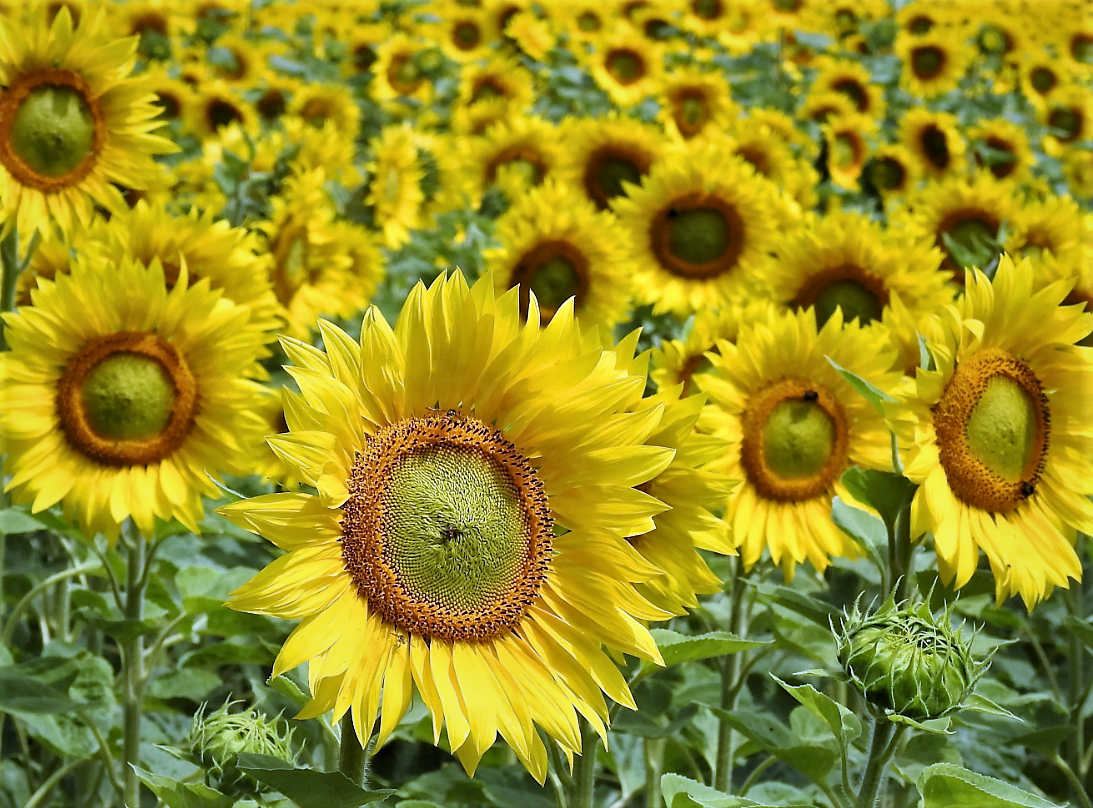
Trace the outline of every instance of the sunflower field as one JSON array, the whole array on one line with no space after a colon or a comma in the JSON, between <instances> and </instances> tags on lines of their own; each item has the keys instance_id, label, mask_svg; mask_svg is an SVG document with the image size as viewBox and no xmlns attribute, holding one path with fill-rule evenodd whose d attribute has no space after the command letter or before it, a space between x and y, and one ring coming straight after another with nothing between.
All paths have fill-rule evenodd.
<instances>
[{"instance_id":1,"label":"sunflower field","mask_svg":"<svg viewBox=\"0 0 1093 808\"><path fill-rule=\"evenodd\" d=\"M1093 808L1093 0L4 0L0 19L0 808Z\"/></svg>"}]
</instances>

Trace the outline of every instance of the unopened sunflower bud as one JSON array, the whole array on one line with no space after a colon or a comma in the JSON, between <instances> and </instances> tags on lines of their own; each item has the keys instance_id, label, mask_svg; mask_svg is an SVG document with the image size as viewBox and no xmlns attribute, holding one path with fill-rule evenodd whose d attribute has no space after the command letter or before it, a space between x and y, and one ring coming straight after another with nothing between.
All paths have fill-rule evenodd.
<instances>
[{"instance_id":1,"label":"unopened sunflower bud","mask_svg":"<svg viewBox=\"0 0 1093 808\"><path fill-rule=\"evenodd\" d=\"M862 615L856 606L845 616L840 630L835 632L839 659L850 680L863 694L873 710L882 714L894 713L920 721L941 717L960 706L990 662L974 660L969 644L950 623L951 608L935 618L926 603L916 605L896 604L890 599L875 613Z\"/></svg>"},{"instance_id":2,"label":"unopened sunflower bud","mask_svg":"<svg viewBox=\"0 0 1093 808\"><path fill-rule=\"evenodd\" d=\"M205 768L210 785L230 795L256 794L263 788L258 781L239 771L236 764L239 755L243 753L270 755L290 763L296 762L291 744L292 732L279 718L270 720L252 707L239 713L228 712L235 702L228 702L218 710L206 717L204 713L205 705L200 708L194 717L188 740L195 761Z\"/></svg>"}]
</instances>

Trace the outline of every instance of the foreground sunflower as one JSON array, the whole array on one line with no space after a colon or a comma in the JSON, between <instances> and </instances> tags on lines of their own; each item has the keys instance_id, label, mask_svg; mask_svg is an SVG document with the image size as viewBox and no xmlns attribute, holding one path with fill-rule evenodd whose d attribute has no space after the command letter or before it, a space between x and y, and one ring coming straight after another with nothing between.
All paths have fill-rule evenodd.
<instances>
[{"instance_id":1,"label":"foreground sunflower","mask_svg":"<svg viewBox=\"0 0 1093 808\"><path fill-rule=\"evenodd\" d=\"M969 272L965 295L941 314L940 328L930 330L927 345L937 369L918 371L916 380L907 382L889 416L904 458L906 476L920 486L912 504L912 536L932 532L942 579L960 588L971 579L983 549L994 574L998 599L1019 593L1029 609L1056 587L1081 578L1081 565L1073 546L1076 530L1093 533L1093 419L1087 399L1093 380L1093 350L1074 345L1093 331L1093 315L1076 306L1060 307L1071 283L1060 281L1035 292L1032 264L1027 260L1015 265L1008 255L1002 257L992 283L980 271Z\"/></svg>"},{"instance_id":2,"label":"foreground sunflower","mask_svg":"<svg viewBox=\"0 0 1093 808\"><path fill-rule=\"evenodd\" d=\"M68 518L79 522L88 536L100 532L116 540L120 524L130 516L144 536L151 536L156 520L176 518L196 533L203 514L202 495L217 497L217 489L205 472L247 473L246 463L264 429L255 413L263 388L244 377L254 375L263 346L261 332L246 327L246 314L203 280L191 286L183 263L176 284L169 291L158 259L146 266L129 258L108 266L79 254L68 273L38 283L32 309L4 315L11 351L0 355L0 375L5 391L0 430L9 452L5 470L13 476L7 486L16 502L30 502L34 513L61 502Z\"/></svg>"},{"instance_id":3,"label":"foreground sunflower","mask_svg":"<svg viewBox=\"0 0 1093 808\"><path fill-rule=\"evenodd\" d=\"M722 305L744 292L742 267L761 259L777 241L778 227L790 217L776 187L757 174L745 160L732 154L718 142L703 142L694 148L676 153L654 166L639 188L613 200L613 207L629 235L629 258L641 297L659 312L672 311L686 316L704 307Z\"/></svg>"},{"instance_id":4,"label":"foreground sunflower","mask_svg":"<svg viewBox=\"0 0 1093 808\"><path fill-rule=\"evenodd\" d=\"M636 488L665 470L674 452L645 443L662 422L660 406L637 411L646 380L621 368L616 354L582 340L568 304L541 330L535 300L523 325L516 289L496 298L493 279L485 276L471 290L459 274L412 290L393 330L375 308L364 316L359 345L331 325L320 322L327 353L290 339L284 342L301 393L284 393L288 432L269 443L319 494L274 494L225 506L220 513L289 551L234 594L230 605L241 610L303 620L286 642L273 668L275 676L308 661L312 698L299 717L351 713L358 738L367 741L382 705L378 744L382 744L402 719L416 690L432 715L435 743L445 724L450 747L471 773L499 731L528 770L542 783L547 771L547 752L537 726L569 755L582 751L577 712L604 735L608 711L600 691L633 708L626 682L600 646L659 662L657 646L639 621L666 617L637 593L633 584L649 579L648 564L636 565L626 537L646 534L665 505Z\"/></svg>"},{"instance_id":5,"label":"foreground sunflower","mask_svg":"<svg viewBox=\"0 0 1093 808\"><path fill-rule=\"evenodd\" d=\"M728 497L725 518L733 526L733 540L747 569L752 567L767 549L789 579L796 565L807 560L819 571L825 570L831 556L854 556L860 553L853 541L833 524L830 515L833 496L852 501L839 478L853 464L875 469L891 469L890 437L882 416L834 370L828 358L885 391L895 386L901 374L890 370L896 356L877 332L853 322L844 325L840 309L818 330L813 309L791 313L772 311L765 320L741 328L735 344L720 340L717 354L708 354L714 369L695 377L699 387L709 395L712 407L703 413L699 428L729 442L721 470L728 478L744 480Z\"/></svg>"},{"instance_id":6,"label":"foreground sunflower","mask_svg":"<svg viewBox=\"0 0 1093 808\"><path fill-rule=\"evenodd\" d=\"M178 150L170 140L153 133L164 124L155 120L161 111L148 78L130 78L139 39L113 40L101 34L101 19L87 20L74 32L71 13L64 7L48 26L39 18L16 30L8 19L0 19L0 83L5 88L0 103L0 203L15 214L14 220L25 241L37 230L47 234L52 221L66 234L91 219L96 203L118 213L126 209L125 199L116 184L140 190L153 172L152 156Z\"/></svg>"}]
</instances>

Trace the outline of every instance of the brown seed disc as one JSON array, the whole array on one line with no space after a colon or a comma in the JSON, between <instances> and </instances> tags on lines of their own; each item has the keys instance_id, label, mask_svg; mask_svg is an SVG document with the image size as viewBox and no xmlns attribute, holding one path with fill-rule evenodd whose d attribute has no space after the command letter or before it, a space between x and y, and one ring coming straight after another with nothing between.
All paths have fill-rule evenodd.
<instances>
[{"instance_id":1,"label":"brown seed disc","mask_svg":"<svg viewBox=\"0 0 1093 808\"><path fill-rule=\"evenodd\" d=\"M832 392L824 386L813 381L801 378L788 377L772 383L750 397L742 418L741 461L749 481L764 498L785 502L802 501L827 494L848 464L848 425L843 408ZM785 476L774 469L769 461L768 428L775 409L785 402L800 402L816 409L828 418L833 438L823 465L807 476Z\"/></svg>"},{"instance_id":2,"label":"brown seed disc","mask_svg":"<svg viewBox=\"0 0 1093 808\"><path fill-rule=\"evenodd\" d=\"M83 454L104 465L133 466L154 464L169 456L179 448L191 431L197 406L198 394L196 380L183 358L172 344L151 332L119 332L98 338L88 343L69 359L58 383L56 403L61 425L70 444ZM175 399L169 422L160 432L145 438L118 439L101 435L94 429L86 407L84 391L89 374L103 361L118 354L134 354L154 360L163 368L173 384Z\"/></svg>"},{"instance_id":3,"label":"brown seed disc","mask_svg":"<svg viewBox=\"0 0 1093 808\"><path fill-rule=\"evenodd\" d=\"M734 269L745 246L746 234L742 218L733 204L715 195L701 192L693 192L677 198L660 209L653 218L650 235L652 251L664 269L674 275L689 280L701 280L717 277ZM671 221L681 213L694 210L712 210L721 214L726 232L727 243L723 252L712 260L701 263L692 263L676 255L671 248Z\"/></svg>"},{"instance_id":4,"label":"brown seed disc","mask_svg":"<svg viewBox=\"0 0 1093 808\"><path fill-rule=\"evenodd\" d=\"M405 419L372 435L364 452L357 455L348 483L349 497L342 509L343 559L359 594L380 618L404 632L440 641L484 643L500 638L515 629L536 600L549 571L552 552L553 521L543 484L527 458L497 429L457 410ZM501 524L484 516L488 505L508 508ZM436 457L442 459L449 473L423 472Z\"/></svg>"},{"instance_id":5,"label":"brown seed disc","mask_svg":"<svg viewBox=\"0 0 1093 808\"><path fill-rule=\"evenodd\" d=\"M995 513L1010 513L1034 492L1043 471L1050 436L1050 414L1049 403L1039 379L1026 363L1003 350L992 348L979 351L958 364L940 399L932 408L940 462L953 493L965 504ZM1033 404L1036 420L1030 460L1017 479L1009 480L989 468L970 446L967 433L968 424L990 381L996 377L1004 377L1022 388Z\"/></svg>"},{"instance_id":6,"label":"brown seed disc","mask_svg":"<svg viewBox=\"0 0 1093 808\"><path fill-rule=\"evenodd\" d=\"M594 150L587 159L582 178L582 184L588 196L602 210L609 210L611 199L623 193L621 181L640 183L649 170L653 160L652 155L630 144L616 143L601 146Z\"/></svg>"},{"instance_id":7,"label":"brown seed disc","mask_svg":"<svg viewBox=\"0 0 1093 808\"><path fill-rule=\"evenodd\" d=\"M561 300L552 301L537 290L536 295L543 323L549 322L565 300L574 297L575 308L579 309L587 293L589 285L589 262L584 253L573 244L562 240L552 240L538 243L522 256L511 274L509 289L518 284L521 316L526 319L530 303L530 292L536 287L536 275L554 262L564 261L572 273L574 283L571 289L558 290L561 294Z\"/></svg>"},{"instance_id":8,"label":"brown seed disc","mask_svg":"<svg viewBox=\"0 0 1093 808\"><path fill-rule=\"evenodd\" d=\"M47 68L35 72L14 77L0 97L0 162L18 182L25 186L35 188L44 193L54 193L81 181L94 167L106 137L106 122L101 106L84 78L71 71L54 68ZM78 93L87 105L93 124L92 141L86 156L81 163L71 170L58 176L52 176L40 173L30 166L14 149L12 141L15 118L22 104L35 89L50 85L70 88Z\"/></svg>"}]
</instances>

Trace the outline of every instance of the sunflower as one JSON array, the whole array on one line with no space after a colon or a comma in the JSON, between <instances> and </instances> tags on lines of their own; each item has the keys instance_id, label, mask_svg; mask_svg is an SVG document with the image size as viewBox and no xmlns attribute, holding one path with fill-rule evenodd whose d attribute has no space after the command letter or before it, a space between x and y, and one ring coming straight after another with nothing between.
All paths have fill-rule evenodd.
<instances>
[{"instance_id":1,"label":"sunflower","mask_svg":"<svg viewBox=\"0 0 1093 808\"><path fill-rule=\"evenodd\" d=\"M195 96L189 85L173 76L165 69L161 67L155 67L148 70L144 76L150 89L155 95L154 103L160 108L160 117L166 121L182 121L190 114L189 110L195 101Z\"/></svg>"},{"instance_id":2,"label":"sunflower","mask_svg":"<svg viewBox=\"0 0 1093 808\"><path fill-rule=\"evenodd\" d=\"M614 198L612 205L629 234L629 263L643 302L652 303L656 312L672 311L686 316L705 307L721 305L743 292L743 267L761 258L778 241L778 227L789 218L782 198L773 184L756 174L746 162L713 143L702 143L696 148L680 152L654 166L640 188L632 189L629 195Z\"/></svg>"},{"instance_id":3,"label":"sunflower","mask_svg":"<svg viewBox=\"0 0 1093 808\"><path fill-rule=\"evenodd\" d=\"M5 406L0 414L0 431L6 441L8 486L16 502L30 502L35 513L62 501L67 518L79 522L88 536L100 532L115 541L121 523L130 516L144 536L151 536L156 518L177 519L195 533L203 516L202 495L217 497L217 489L205 472L245 473L245 462L260 433L261 423L252 413L262 389L245 376L252 375L262 348L261 333L242 327L238 309L203 281L190 286L185 266L175 287L168 291L159 262L146 266L129 258L108 266L78 254L69 272L39 283L33 294L33 313L4 314L11 351L0 355L0 378L4 378Z\"/></svg>"},{"instance_id":4,"label":"sunflower","mask_svg":"<svg viewBox=\"0 0 1093 808\"><path fill-rule=\"evenodd\" d=\"M594 324L612 327L627 318L633 293L631 277L624 259L625 233L611 214L598 210L572 186L548 179L544 184L532 190L501 217L494 237L502 246L486 253L487 268L491 269L499 295L506 289L518 287L522 315L526 317L532 292L538 302L541 320L546 323L559 311L565 301L574 298L573 307L582 324Z\"/></svg>"},{"instance_id":5,"label":"sunflower","mask_svg":"<svg viewBox=\"0 0 1093 808\"><path fill-rule=\"evenodd\" d=\"M288 433L269 442L319 494L281 494L245 500L220 509L224 516L289 551L232 596L232 608L302 621L284 645L273 668L275 677L307 661L312 698L298 717L351 713L358 738L368 739L382 705L377 745L382 745L403 717L416 690L432 716L435 743L446 725L449 746L471 773L499 732L539 783L546 777L548 756L537 726L570 756L581 751L578 712L603 736L609 713L600 691L632 709L635 705L622 676L601 647L660 662L657 647L640 621L667 617L633 589L651 576L648 563L636 557L625 538L649 532L666 505L636 488L665 470L674 452L646 442L662 422L662 407L629 413L640 403L645 379L618 369L616 354L583 343L568 307L541 331L535 305L522 326L516 290L496 299L492 279L483 277L471 290L458 274L412 291L393 330L375 308L364 317L359 346L341 331L322 323L327 354L291 339L285 343L302 393L285 393Z\"/></svg>"},{"instance_id":6,"label":"sunflower","mask_svg":"<svg viewBox=\"0 0 1093 808\"><path fill-rule=\"evenodd\" d=\"M888 144L877 149L863 173L871 187L883 197L898 197L905 194L916 185L920 174L919 166L914 154L902 144Z\"/></svg>"},{"instance_id":7,"label":"sunflower","mask_svg":"<svg viewBox=\"0 0 1093 808\"><path fill-rule=\"evenodd\" d=\"M522 112L530 107L535 99L532 75L517 61L511 57L495 54L478 64L465 66L461 73L459 97L460 106L472 107L485 102L494 102L498 99L503 100L507 108L515 112Z\"/></svg>"},{"instance_id":8,"label":"sunflower","mask_svg":"<svg viewBox=\"0 0 1093 808\"><path fill-rule=\"evenodd\" d=\"M361 112L350 89L342 84L305 83L294 93L289 112L314 127L320 128L327 122L331 123L343 139L355 140L360 127Z\"/></svg>"},{"instance_id":9,"label":"sunflower","mask_svg":"<svg viewBox=\"0 0 1093 808\"><path fill-rule=\"evenodd\" d=\"M945 255L941 268L952 273L954 282L962 284L970 259L985 257L988 262L998 254L985 256L984 250L998 248L1009 251L1021 244L1021 235L1016 225L1016 188L1011 182L997 180L986 171L970 177L956 177L928 183L907 201L907 205L896 210L890 218L895 227L905 227L911 236L932 241ZM1004 243L998 244L996 239L1005 234Z\"/></svg>"},{"instance_id":10,"label":"sunflower","mask_svg":"<svg viewBox=\"0 0 1093 808\"><path fill-rule=\"evenodd\" d=\"M303 85L301 81L295 78L274 73L267 73L256 86L247 91L246 96L251 102L262 121L268 124L281 120L288 112L294 96L299 92Z\"/></svg>"},{"instance_id":11,"label":"sunflower","mask_svg":"<svg viewBox=\"0 0 1093 808\"><path fill-rule=\"evenodd\" d=\"M146 265L159 261L168 292L180 281L183 265L187 268L188 284L193 285L206 278L210 287L238 307L237 312L254 328L263 333L262 343L269 342L281 323L278 303L268 279L268 256L258 256L259 245L257 237L243 228L232 228L226 220L218 220L210 210L200 214L194 207L186 216L172 216L162 204L154 205L141 201L124 214L112 217L108 225L102 227L98 238L88 243L85 249L109 264L117 263L129 256Z\"/></svg>"},{"instance_id":12,"label":"sunflower","mask_svg":"<svg viewBox=\"0 0 1093 808\"><path fill-rule=\"evenodd\" d=\"M228 33L217 38L214 44L209 46L205 57L211 74L229 84L244 87L252 85L265 73L264 66L271 51L268 45L259 44L233 33Z\"/></svg>"},{"instance_id":13,"label":"sunflower","mask_svg":"<svg viewBox=\"0 0 1093 808\"><path fill-rule=\"evenodd\" d=\"M378 49L381 44L393 35L389 24L385 22L370 23L354 25L351 31L345 37L345 53L341 63L341 72L345 78L370 74L378 60Z\"/></svg>"},{"instance_id":14,"label":"sunflower","mask_svg":"<svg viewBox=\"0 0 1093 808\"><path fill-rule=\"evenodd\" d=\"M779 242L772 256L748 268L751 284L776 300L798 309L814 308L818 325L824 326L838 308L845 321L857 320L864 326L880 320L893 295L898 295L915 318L920 318L952 301L953 291L940 267L942 255L929 239L911 239L897 232L888 232L864 214L839 210L823 216L812 216L799 228L786 234Z\"/></svg>"},{"instance_id":15,"label":"sunflower","mask_svg":"<svg viewBox=\"0 0 1093 808\"><path fill-rule=\"evenodd\" d=\"M830 119L822 125L827 151L827 168L833 183L845 188L854 189L858 188L859 178L869 157L871 147L867 136L871 135L875 125L872 119L859 114L854 114Z\"/></svg>"},{"instance_id":16,"label":"sunflower","mask_svg":"<svg viewBox=\"0 0 1093 808\"><path fill-rule=\"evenodd\" d=\"M1069 67L1078 72L1088 75L1093 64L1093 25L1088 18L1088 14L1074 13L1069 10L1058 29L1062 33L1059 44L1058 49L1067 60Z\"/></svg>"},{"instance_id":17,"label":"sunflower","mask_svg":"<svg viewBox=\"0 0 1093 808\"><path fill-rule=\"evenodd\" d=\"M973 153L977 166L988 171L998 179L1010 179L1019 183L1027 180L1035 160L1025 128L1002 118L995 119L981 119L975 127L968 130L968 137L973 146Z\"/></svg>"},{"instance_id":18,"label":"sunflower","mask_svg":"<svg viewBox=\"0 0 1093 808\"><path fill-rule=\"evenodd\" d=\"M1072 84L1056 91L1045 104L1040 116L1041 121L1049 130L1044 139L1044 150L1056 157L1064 152L1070 145L1093 137L1093 91L1079 84Z\"/></svg>"},{"instance_id":19,"label":"sunflower","mask_svg":"<svg viewBox=\"0 0 1093 808\"><path fill-rule=\"evenodd\" d=\"M1040 109L1057 88L1067 86L1071 79L1070 71L1055 58L1045 53L1025 54L1018 68L1019 82L1026 98Z\"/></svg>"},{"instance_id":20,"label":"sunflower","mask_svg":"<svg viewBox=\"0 0 1093 808\"><path fill-rule=\"evenodd\" d=\"M135 0L126 3L113 5L111 11L118 16L114 21L114 27L124 36L137 36L141 39L138 51L144 59L169 59L171 54L171 42L178 32L178 19L174 9L159 0Z\"/></svg>"},{"instance_id":21,"label":"sunflower","mask_svg":"<svg viewBox=\"0 0 1093 808\"><path fill-rule=\"evenodd\" d=\"M955 41L949 34L931 34L919 37L904 37L897 40L896 51L903 63L900 86L912 96L929 99L953 90L964 76L973 57L970 49Z\"/></svg>"},{"instance_id":22,"label":"sunflower","mask_svg":"<svg viewBox=\"0 0 1093 808\"><path fill-rule=\"evenodd\" d=\"M651 378L659 390L665 390L681 384L683 396L691 396L699 392L696 380L698 374L708 372L712 366L707 354L716 351L720 340L735 342L741 326L767 318L770 309L780 305L771 300L759 297L746 303L733 301L717 309L702 309L696 313L682 339L664 340L651 350Z\"/></svg>"},{"instance_id":23,"label":"sunflower","mask_svg":"<svg viewBox=\"0 0 1093 808\"><path fill-rule=\"evenodd\" d=\"M550 24L549 20L541 19L530 10L524 10L513 16L507 25L504 34L521 52L531 59L540 62L548 61L550 51L557 42L557 36Z\"/></svg>"},{"instance_id":24,"label":"sunflower","mask_svg":"<svg viewBox=\"0 0 1093 808\"><path fill-rule=\"evenodd\" d=\"M1089 231L1084 229L1083 213L1079 205L1070 197L1050 196L1042 200L1029 201L1017 209L1015 216L1016 226L1022 236L1023 245L1015 251L1020 255L1032 258L1037 271L1034 279L1038 287L1044 283L1042 272L1051 278L1074 278L1078 276L1082 262L1087 259ZM1045 263L1052 265L1050 269L1042 268Z\"/></svg>"},{"instance_id":25,"label":"sunflower","mask_svg":"<svg viewBox=\"0 0 1093 808\"><path fill-rule=\"evenodd\" d=\"M588 67L597 84L607 92L615 104L621 107L629 107L656 93L663 70L661 45L649 42L635 32L619 27L610 33L596 39L593 52L586 59Z\"/></svg>"},{"instance_id":26,"label":"sunflower","mask_svg":"<svg viewBox=\"0 0 1093 808\"><path fill-rule=\"evenodd\" d=\"M839 310L818 330L813 309L788 313L773 311L762 321L741 328L736 344L720 340L717 353L708 354L714 368L695 378L712 403L699 422L700 429L729 442L720 471L730 479L744 480L727 499L725 518L733 527L733 540L749 570L768 548L772 561L781 565L787 579L792 577L795 565L807 560L822 573L832 556L860 556L859 547L833 524L830 515L833 497L853 501L839 479L850 465L889 470L891 461L890 439L883 417L833 369L828 358L885 391L894 387L901 374L890 370L896 355L875 330L854 323L844 324Z\"/></svg>"},{"instance_id":27,"label":"sunflower","mask_svg":"<svg viewBox=\"0 0 1093 808\"><path fill-rule=\"evenodd\" d=\"M423 103L429 99L432 93L432 85L428 76L422 71L420 63L422 53L427 45L421 40L412 39L404 33L397 33L379 45L376 51L377 60L372 67L374 78L369 86L375 99L396 110L401 106L396 102L407 101Z\"/></svg>"},{"instance_id":28,"label":"sunflower","mask_svg":"<svg viewBox=\"0 0 1093 808\"><path fill-rule=\"evenodd\" d=\"M738 110L731 98L728 82L721 73L700 70L693 67L673 71L664 78L657 97L661 102L658 117L671 137L680 140L689 140L706 132L723 130L738 116Z\"/></svg>"},{"instance_id":29,"label":"sunflower","mask_svg":"<svg viewBox=\"0 0 1093 808\"><path fill-rule=\"evenodd\" d=\"M263 424L263 438L256 447L251 463L251 471L265 479L270 480L284 489L297 488L300 481L298 470L283 460L270 446L267 439L288 433L285 410L284 395L286 388L281 385L272 389L267 387L257 410Z\"/></svg>"},{"instance_id":30,"label":"sunflower","mask_svg":"<svg viewBox=\"0 0 1093 808\"><path fill-rule=\"evenodd\" d=\"M257 224L256 229L265 235L267 252L271 255L270 276L274 292L283 307L286 321L285 334L306 336L319 314L350 316L366 305L382 273L382 263L378 249L367 232L349 222L335 222L335 209L324 188L327 177L322 168L286 179L282 194L272 199L272 214L269 220Z\"/></svg>"},{"instance_id":31,"label":"sunflower","mask_svg":"<svg viewBox=\"0 0 1093 808\"><path fill-rule=\"evenodd\" d=\"M562 151L555 126L545 120L529 116L512 116L507 120L491 125L482 137L473 139L465 150L464 185L475 205L486 190L495 185L501 188L510 201L543 181L561 163Z\"/></svg>"},{"instance_id":32,"label":"sunflower","mask_svg":"<svg viewBox=\"0 0 1093 808\"><path fill-rule=\"evenodd\" d=\"M418 152L412 129L408 126L391 126L386 128L370 143L374 159L368 164L371 180L366 202L373 207L375 223L383 231L385 245L391 249L396 249L410 240L409 230L419 226L424 196L421 188L424 172L418 158Z\"/></svg>"},{"instance_id":33,"label":"sunflower","mask_svg":"<svg viewBox=\"0 0 1093 808\"><path fill-rule=\"evenodd\" d=\"M1093 316L1076 306L1061 307L1070 283L1059 282L1034 292L1031 261L1014 262L1003 255L992 282L977 270L969 274L965 296L941 313L942 327L926 341L936 369L922 370L901 390L899 404L891 406L891 423L899 441L907 477L920 486L912 504L912 536L931 532L942 579L960 588L971 579L982 548L994 574L998 600L1018 593L1029 608L1070 578L1081 578L1081 565L1073 547L1076 530L1093 533L1093 422L1086 398L1093 379L1091 350L1073 345L1093 330Z\"/></svg>"},{"instance_id":34,"label":"sunflower","mask_svg":"<svg viewBox=\"0 0 1093 808\"><path fill-rule=\"evenodd\" d=\"M251 135L257 133L259 126L257 114L252 106L245 101L232 87L222 80L204 81L195 89L196 101L188 110L187 127L199 139L204 140L212 137L225 127L235 124Z\"/></svg>"},{"instance_id":35,"label":"sunflower","mask_svg":"<svg viewBox=\"0 0 1093 808\"><path fill-rule=\"evenodd\" d=\"M585 118L565 122L566 152L559 173L565 181L584 190L587 197L601 210L608 210L612 199L627 194L626 184L639 185L655 163L664 155L666 145L664 136L655 127L614 114L603 118Z\"/></svg>"},{"instance_id":36,"label":"sunflower","mask_svg":"<svg viewBox=\"0 0 1093 808\"><path fill-rule=\"evenodd\" d=\"M1063 171L1070 192L1078 197L1087 198L1093 198L1093 151L1088 150L1074 149L1067 152L1064 157L1063 164Z\"/></svg>"},{"instance_id":37,"label":"sunflower","mask_svg":"<svg viewBox=\"0 0 1093 808\"><path fill-rule=\"evenodd\" d=\"M854 114L856 111L856 107L849 97L841 93L828 90L820 92L810 92L799 109L798 116L803 120L811 120L818 124L823 124L830 118Z\"/></svg>"},{"instance_id":38,"label":"sunflower","mask_svg":"<svg viewBox=\"0 0 1093 808\"><path fill-rule=\"evenodd\" d=\"M884 102L882 88L871 80L868 69L859 62L828 57L816 60L817 74L812 85L813 91L820 92L830 91L839 93L849 98L858 112L873 119L878 120L884 117Z\"/></svg>"},{"instance_id":39,"label":"sunflower","mask_svg":"<svg viewBox=\"0 0 1093 808\"><path fill-rule=\"evenodd\" d=\"M0 83L5 87L0 103L0 204L15 215L11 216L25 244L36 231L47 235L52 223L68 234L80 223L89 223L96 203L111 211L123 211L127 205L114 183L140 189L153 166L152 155L178 151L171 141L154 133L163 123L155 121L160 112L147 78L129 76L138 42L135 38L119 41L106 39L96 31L101 19L86 20L76 32L68 8L61 10L48 28L38 20L17 31L7 19L0 19Z\"/></svg>"},{"instance_id":40,"label":"sunflower","mask_svg":"<svg viewBox=\"0 0 1093 808\"><path fill-rule=\"evenodd\" d=\"M650 446L661 446L675 451L672 463L661 473L638 488L669 506L667 511L654 515L654 530L629 538L630 544L659 575L635 588L652 604L674 614L683 615L689 609L698 607L697 595L710 595L720 590L721 582L696 549L727 555L737 555L730 540L728 523L714 513L721 511L734 484L716 469L729 447L721 438L696 432L696 425L705 402L703 394L681 399L682 384L641 400L635 410L642 413L663 406L664 413L660 426L646 441ZM622 362L636 344L638 333L634 332L614 349ZM630 371L644 380L647 355L635 359Z\"/></svg>"},{"instance_id":41,"label":"sunflower","mask_svg":"<svg viewBox=\"0 0 1093 808\"><path fill-rule=\"evenodd\" d=\"M761 176L768 180L788 198L784 208L794 221L802 209L811 209L818 203L816 188L820 177L808 160L796 158L787 142L778 130L766 124L762 118L753 114L737 120L725 130L726 136L710 135L710 142L744 160Z\"/></svg>"},{"instance_id":42,"label":"sunflower","mask_svg":"<svg viewBox=\"0 0 1093 808\"><path fill-rule=\"evenodd\" d=\"M602 0L574 0L570 3L560 3L547 7L550 12L558 15L557 30L564 31L569 39L582 44L594 41L610 23L611 15Z\"/></svg>"},{"instance_id":43,"label":"sunflower","mask_svg":"<svg viewBox=\"0 0 1093 808\"><path fill-rule=\"evenodd\" d=\"M900 142L915 155L922 173L931 177L940 177L952 171L960 171L964 164L965 143L958 129L955 116L942 112L935 112L919 107L913 107L904 114L899 126Z\"/></svg>"}]
</instances>

